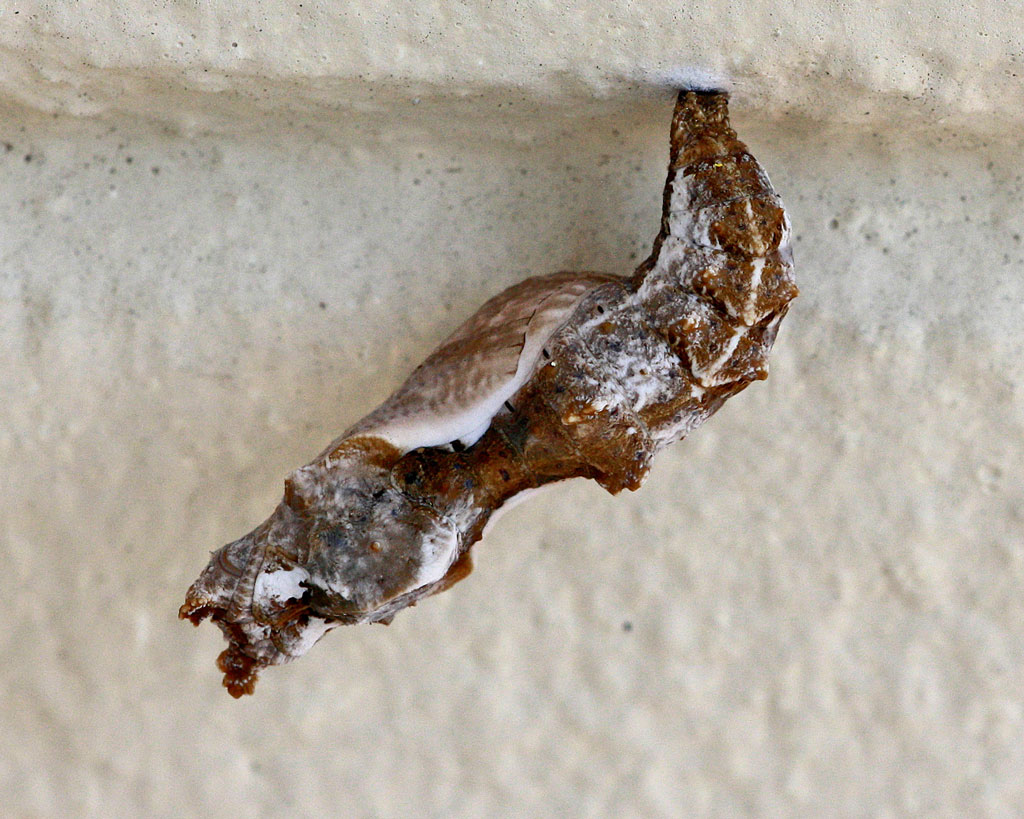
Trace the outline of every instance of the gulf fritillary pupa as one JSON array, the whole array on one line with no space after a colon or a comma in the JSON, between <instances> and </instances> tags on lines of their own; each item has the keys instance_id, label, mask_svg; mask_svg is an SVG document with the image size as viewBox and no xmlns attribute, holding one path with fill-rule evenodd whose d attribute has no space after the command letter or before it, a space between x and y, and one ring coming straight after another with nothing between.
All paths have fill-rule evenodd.
<instances>
[{"instance_id":1,"label":"gulf fritillary pupa","mask_svg":"<svg viewBox=\"0 0 1024 819\"><path fill-rule=\"evenodd\" d=\"M527 279L491 299L421 364L395 393L285 480L284 499L257 529L215 552L178 613L196 624L210 616L230 643L218 660L227 689L235 698L252 692L260 669L302 656L330 629L343 624L390 622L397 612L424 597L448 589L471 571L470 550L498 508L530 489L574 477L592 478L612 494L641 487L655 453L697 428L731 396L767 375L767 358L789 303L795 296L788 217L767 176L729 125L726 92L688 89L679 93L671 126L671 153L660 229L651 254L631 276L565 272Z\"/></svg>"}]
</instances>

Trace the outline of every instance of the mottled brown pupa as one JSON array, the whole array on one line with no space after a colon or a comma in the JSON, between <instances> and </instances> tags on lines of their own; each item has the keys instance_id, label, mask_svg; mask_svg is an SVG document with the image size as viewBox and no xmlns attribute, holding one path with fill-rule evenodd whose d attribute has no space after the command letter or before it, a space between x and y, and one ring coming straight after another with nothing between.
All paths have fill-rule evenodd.
<instances>
[{"instance_id":1,"label":"mottled brown pupa","mask_svg":"<svg viewBox=\"0 0 1024 819\"><path fill-rule=\"evenodd\" d=\"M266 523L218 551L189 591L179 615L196 623L211 616L230 643L218 662L231 695L251 694L260 669L302 656L327 631L340 624L390 622L396 612L425 596L447 589L470 572L469 550L499 507L527 490L574 477L593 478L612 493L641 486L656 452L698 427L730 397L767 374L767 357L789 303L795 296L787 215L764 171L729 125L726 93L690 90L679 93L671 128L671 155L660 231L650 257L628 278L598 273L561 273L528 279L491 299L416 370L389 399L286 479L284 498Z\"/></svg>"}]
</instances>

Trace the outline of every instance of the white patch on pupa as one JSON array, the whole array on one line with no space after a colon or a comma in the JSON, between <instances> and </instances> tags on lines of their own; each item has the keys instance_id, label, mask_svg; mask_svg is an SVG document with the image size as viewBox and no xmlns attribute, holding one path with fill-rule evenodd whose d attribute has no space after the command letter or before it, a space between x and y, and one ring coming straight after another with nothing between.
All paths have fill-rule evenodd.
<instances>
[{"instance_id":1,"label":"white patch on pupa","mask_svg":"<svg viewBox=\"0 0 1024 819\"><path fill-rule=\"evenodd\" d=\"M490 407L486 407L486 412L480 412L481 423L469 433L457 439L464 447L469 447L476 443L486 432L489 428L493 419L494 414L496 414L497 410L493 413L485 414L490 411ZM503 404L507 398L502 401Z\"/></svg>"},{"instance_id":2,"label":"white patch on pupa","mask_svg":"<svg viewBox=\"0 0 1024 819\"><path fill-rule=\"evenodd\" d=\"M261 600L268 600L275 604L281 604L293 599L300 599L306 590L302 583L309 580L310 576L308 572L301 568L297 567L289 570L280 569L273 571L261 573L257 578L254 585L253 596Z\"/></svg>"},{"instance_id":3,"label":"white patch on pupa","mask_svg":"<svg viewBox=\"0 0 1024 819\"><path fill-rule=\"evenodd\" d=\"M330 623L319 617L309 617L307 625L299 631L297 640L288 646L288 656L293 657L299 657L308 652L326 633L338 624Z\"/></svg>"},{"instance_id":4,"label":"white patch on pupa","mask_svg":"<svg viewBox=\"0 0 1024 819\"><path fill-rule=\"evenodd\" d=\"M739 342L745 335L747 331L747 327L734 328L733 334L725 345L721 355L713 362L704 368L693 367L693 374L704 387L712 387L720 383L724 383L719 374L721 370L728 362L734 353Z\"/></svg>"},{"instance_id":5,"label":"white patch on pupa","mask_svg":"<svg viewBox=\"0 0 1024 819\"><path fill-rule=\"evenodd\" d=\"M453 528L445 527L422 537L421 546L421 561L415 578L415 588L425 586L442 579L453 563L458 552L459 544L458 532Z\"/></svg>"},{"instance_id":6,"label":"white patch on pupa","mask_svg":"<svg viewBox=\"0 0 1024 819\"><path fill-rule=\"evenodd\" d=\"M752 260L752 269L748 292L745 302L742 317L744 323L748 325L753 325L757 318L757 298L764 267L766 262L764 257L757 257Z\"/></svg>"},{"instance_id":7,"label":"white patch on pupa","mask_svg":"<svg viewBox=\"0 0 1024 819\"><path fill-rule=\"evenodd\" d=\"M669 423L652 430L652 438L658 450L685 437L692 431L701 425L707 419L707 412L696 409L688 409L680 413Z\"/></svg>"},{"instance_id":8,"label":"white patch on pupa","mask_svg":"<svg viewBox=\"0 0 1024 819\"><path fill-rule=\"evenodd\" d=\"M714 210L710 208L703 208L694 212L690 205L690 179L683 174L682 169L676 169L671 185L672 191L670 196L669 217L669 231L671 236L679 240L697 247L719 248L718 243L710 238L710 231L715 215Z\"/></svg>"}]
</instances>

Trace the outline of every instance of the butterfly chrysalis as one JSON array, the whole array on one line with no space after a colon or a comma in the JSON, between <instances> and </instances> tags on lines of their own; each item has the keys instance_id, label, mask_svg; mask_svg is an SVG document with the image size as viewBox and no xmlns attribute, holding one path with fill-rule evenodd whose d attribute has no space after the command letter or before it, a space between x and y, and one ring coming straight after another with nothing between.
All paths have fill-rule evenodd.
<instances>
[{"instance_id":1,"label":"butterfly chrysalis","mask_svg":"<svg viewBox=\"0 0 1024 819\"><path fill-rule=\"evenodd\" d=\"M196 623L211 616L230 643L218 661L230 694L251 693L260 669L302 656L327 630L342 624L390 622L396 612L426 596L447 589L471 571L469 552L498 508L531 489L573 477L592 478L612 493L641 486L656 452L698 427L730 397L767 374L767 358L790 301L795 297L788 217L766 174L730 126L725 92L686 90L679 93L671 126L670 160L660 230L649 258L629 278L597 273L561 273L528 279L491 299L429 357L389 399L286 479L284 498L269 519L252 532L218 550L188 593L179 615Z\"/></svg>"}]
</instances>

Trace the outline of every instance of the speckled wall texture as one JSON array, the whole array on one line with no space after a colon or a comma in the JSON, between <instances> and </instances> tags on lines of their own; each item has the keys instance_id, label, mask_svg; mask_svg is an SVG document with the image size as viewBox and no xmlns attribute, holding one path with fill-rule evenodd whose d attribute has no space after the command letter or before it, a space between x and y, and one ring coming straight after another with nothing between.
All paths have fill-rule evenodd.
<instances>
[{"instance_id":1,"label":"speckled wall texture","mask_svg":"<svg viewBox=\"0 0 1024 819\"><path fill-rule=\"evenodd\" d=\"M1014 816L1024 802L1024 396L1024 28L1012 3L819 3L813 11L767 3L392 3L263 2L67 3L10 0L0 6L0 545L5 577L0 634L0 812L13 816ZM476 550L476 572L457 587L380 626L335 630L299 663L266 672L254 698L231 700L212 662L223 641L210 625L195 631L175 618L183 593L214 548L250 529L277 503L283 477L374 404L486 297L529 275L562 269L631 271L657 231L672 99L658 84L690 64L735 80L734 121L790 207L801 296L782 329L769 381L752 386L690 439L663 453L642 491L613 498L591 483L566 483L508 513Z\"/></svg>"}]
</instances>

